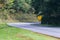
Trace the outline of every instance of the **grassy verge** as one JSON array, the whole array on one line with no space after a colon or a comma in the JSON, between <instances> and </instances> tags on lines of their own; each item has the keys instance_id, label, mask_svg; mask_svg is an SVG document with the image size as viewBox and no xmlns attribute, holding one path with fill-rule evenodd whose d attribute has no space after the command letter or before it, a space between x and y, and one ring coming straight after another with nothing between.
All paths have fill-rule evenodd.
<instances>
[{"instance_id":1,"label":"grassy verge","mask_svg":"<svg viewBox=\"0 0 60 40\"><path fill-rule=\"evenodd\" d=\"M0 40L60 40L60 39L54 38L44 35L36 33L26 30L22 29L9 26L5 24L0 24Z\"/></svg>"}]
</instances>

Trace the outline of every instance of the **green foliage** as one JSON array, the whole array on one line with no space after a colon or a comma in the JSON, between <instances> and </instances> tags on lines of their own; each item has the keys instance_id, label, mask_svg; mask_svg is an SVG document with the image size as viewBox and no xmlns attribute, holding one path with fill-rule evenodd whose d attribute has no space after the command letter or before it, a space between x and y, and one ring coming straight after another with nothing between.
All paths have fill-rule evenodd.
<instances>
[{"instance_id":1,"label":"green foliage","mask_svg":"<svg viewBox=\"0 0 60 40\"><path fill-rule=\"evenodd\" d=\"M0 4L4 3L5 0L0 0Z\"/></svg>"},{"instance_id":2,"label":"green foliage","mask_svg":"<svg viewBox=\"0 0 60 40\"><path fill-rule=\"evenodd\" d=\"M15 0L5 0L5 8L8 9L12 7L13 5L13 1Z\"/></svg>"},{"instance_id":3,"label":"green foliage","mask_svg":"<svg viewBox=\"0 0 60 40\"><path fill-rule=\"evenodd\" d=\"M25 12L27 12L31 7L28 3L27 4L25 0L14 0L14 5L13 6L15 10L16 8L16 11L23 10Z\"/></svg>"},{"instance_id":4,"label":"green foliage","mask_svg":"<svg viewBox=\"0 0 60 40\"><path fill-rule=\"evenodd\" d=\"M33 0L25 0L26 2L27 3L31 5L32 1Z\"/></svg>"},{"instance_id":5,"label":"green foliage","mask_svg":"<svg viewBox=\"0 0 60 40\"><path fill-rule=\"evenodd\" d=\"M53 17L53 21L54 21L54 19L56 19L57 18L58 20L54 22L53 24L58 21L60 20L60 18L58 18L60 16L60 0L0 0L0 4L4 4L3 6L0 5L0 11L2 9L2 11L8 10L8 12L7 11L5 12L6 14L2 15L6 17L5 19L7 19L7 16L5 15L9 13L13 14L13 13L18 12L18 13L22 11L23 13L31 13L33 11L35 12L35 14L42 15L45 17L43 18L44 20L50 20L50 19L52 20L52 17ZM47 23L47 21L46 22L44 21L45 23ZM46 17L47 19L44 19ZM53 16L51 17L51 16ZM1 17L0 18L1 18ZM51 18L50 17L51 17ZM57 23L56 24L57 24Z\"/></svg>"},{"instance_id":6,"label":"green foliage","mask_svg":"<svg viewBox=\"0 0 60 40\"><path fill-rule=\"evenodd\" d=\"M25 13L29 11L32 7L31 6L31 0L5 0L4 3L4 8L6 9L10 9L8 10L13 9L17 11L15 12L23 11ZM2 1L1 0L1 2L2 2Z\"/></svg>"}]
</instances>

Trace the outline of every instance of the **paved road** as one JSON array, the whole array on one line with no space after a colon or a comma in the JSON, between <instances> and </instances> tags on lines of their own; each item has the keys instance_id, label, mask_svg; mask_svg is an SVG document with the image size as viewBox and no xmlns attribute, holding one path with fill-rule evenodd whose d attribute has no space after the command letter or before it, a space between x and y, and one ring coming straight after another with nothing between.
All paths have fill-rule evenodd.
<instances>
[{"instance_id":1,"label":"paved road","mask_svg":"<svg viewBox=\"0 0 60 40\"><path fill-rule=\"evenodd\" d=\"M50 26L46 25L42 26L44 25L40 25L40 23L7 23L8 25L17 27L25 29L30 30L34 32L36 32L48 35L60 38L60 27L54 26Z\"/></svg>"}]
</instances>

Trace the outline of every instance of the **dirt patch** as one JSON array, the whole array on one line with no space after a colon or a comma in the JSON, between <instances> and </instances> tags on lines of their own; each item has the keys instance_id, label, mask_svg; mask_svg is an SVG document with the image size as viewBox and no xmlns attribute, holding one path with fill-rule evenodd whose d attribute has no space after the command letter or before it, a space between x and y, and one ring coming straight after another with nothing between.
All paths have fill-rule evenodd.
<instances>
[{"instance_id":1,"label":"dirt patch","mask_svg":"<svg viewBox=\"0 0 60 40\"><path fill-rule=\"evenodd\" d=\"M33 39L29 37L22 34L16 34L16 37L21 38L24 40L33 40Z\"/></svg>"}]
</instances>

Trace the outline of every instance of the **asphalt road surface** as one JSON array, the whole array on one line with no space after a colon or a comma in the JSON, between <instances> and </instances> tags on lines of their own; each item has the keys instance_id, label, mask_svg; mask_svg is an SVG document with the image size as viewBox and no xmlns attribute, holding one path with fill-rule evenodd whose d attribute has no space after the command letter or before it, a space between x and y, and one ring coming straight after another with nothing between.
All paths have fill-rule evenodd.
<instances>
[{"instance_id":1,"label":"asphalt road surface","mask_svg":"<svg viewBox=\"0 0 60 40\"><path fill-rule=\"evenodd\" d=\"M42 25L39 23L30 23L26 22L28 23L7 23L8 25L20 28L28 30L35 32L36 32L48 35L60 38L60 27L58 26L52 26L48 25L50 26L46 25Z\"/></svg>"}]
</instances>

